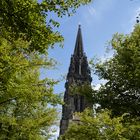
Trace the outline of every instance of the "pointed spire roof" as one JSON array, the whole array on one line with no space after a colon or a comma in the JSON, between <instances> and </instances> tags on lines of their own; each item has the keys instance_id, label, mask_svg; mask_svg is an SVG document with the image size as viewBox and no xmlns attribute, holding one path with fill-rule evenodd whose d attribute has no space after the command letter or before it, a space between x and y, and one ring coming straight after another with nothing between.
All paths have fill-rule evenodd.
<instances>
[{"instance_id":1,"label":"pointed spire roof","mask_svg":"<svg viewBox=\"0 0 140 140\"><path fill-rule=\"evenodd\" d=\"M75 57L76 56L80 56L78 57L83 56L84 52L83 47L82 34L81 29L81 25L79 25L77 36L76 41L74 52Z\"/></svg>"}]
</instances>

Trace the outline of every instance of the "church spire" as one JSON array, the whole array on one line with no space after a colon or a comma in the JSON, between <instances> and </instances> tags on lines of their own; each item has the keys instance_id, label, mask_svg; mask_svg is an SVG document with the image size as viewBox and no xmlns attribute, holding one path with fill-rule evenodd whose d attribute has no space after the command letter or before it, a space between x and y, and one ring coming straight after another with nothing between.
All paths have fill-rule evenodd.
<instances>
[{"instance_id":1,"label":"church spire","mask_svg":"<svg viewBox=\"0 0 140 140\"><path fill-rule=\"evenodd\" d=\"M71 60L67 77L65 85L66 90L64 96L64 103L65 103L62 108L62 116L60 124L60 135L63 135L67 129L69 125L70 122L73 121L74 118L73 117L75 112L83 112L85 108L90 107L88 108L92 108L92 103L89 103L87 99L82 95L76 91L72 91L71 88L73 85L76 86L81 86L85 84L90 86L92 80L90 70L88 64L87 58L85 54L84 53L83 46L81 28L79 24L79 26L76 40L74 52L75 53L71 56Z\"/></svg>"},{"instance_id":2,"label":"church spire","mask_svg":"<svg viewBox=\"0 0 140 140\"><path fill-rule=\"evenodd\" d=\"M83 56L84 52L83 48L82 35L81 29L81 25L79 25L77 36L75 45L74 54L74 55L79 57Z\"/></svg>"}]
</instances>

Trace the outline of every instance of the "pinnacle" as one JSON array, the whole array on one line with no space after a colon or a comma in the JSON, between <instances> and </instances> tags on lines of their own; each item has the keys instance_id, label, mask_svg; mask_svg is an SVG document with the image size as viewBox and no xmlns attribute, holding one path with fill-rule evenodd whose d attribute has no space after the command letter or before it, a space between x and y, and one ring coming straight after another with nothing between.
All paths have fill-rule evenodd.
<instances>
[{"instance_id":1,"label":"pinnacle","mask_svg":"<svg viewBox=\"0 0 140 140\"><path fill-rule=\"evenodd\" d=\"M83 56L84 52L83 47L82 34L81 29L81 25L79 24L78 32L77 35L76 42L75 46L74 55L79 57Z\"/></svg>"}]
</instances>

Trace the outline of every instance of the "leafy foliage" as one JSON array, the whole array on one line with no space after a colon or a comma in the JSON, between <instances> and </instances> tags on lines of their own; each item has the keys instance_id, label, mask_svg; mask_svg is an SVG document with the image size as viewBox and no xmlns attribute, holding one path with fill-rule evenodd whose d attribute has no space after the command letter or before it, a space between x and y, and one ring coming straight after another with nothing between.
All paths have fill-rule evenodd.
<instances>
[{"instance_id":1,"label":"leafy foliage","mask_svg":"<svg viewBox=\"0 0 140 140\"><path fill-rule=\"evenodd\" d=\"M93 111L86 109L83 113L79 113L77 114L79 117L79 121L75 123L72 123L69 128L66 132L60 139L61 140L79 140L77 139L86 140L127 140L134 140L132 139L138 140L140 137L139 128L140 130L140 123L136 122L138 121L133 121L136 123L122 123L124 120L125 115L118 117L111 118L110 116L111 114L109 111L105 110L95 115L93 112Z\"/></svg>"},{"instance_id":2,"label":"leafy foliage","mask_svg":"<svg viewBox=\"0 0 140 140\"><path fill-rule=\"evenodd\" d=\"M63 38L58 31L54 31L52 27L58 27L59 25L60 24L53 19L48 17L52 14L50 13L54 13L58 16L61 17L66 14L70 15L75 12L75 11L79 6L83 4L87 4L91 0L76 0L78 1L70 0L63 1L53 0L44 0L40 3L35 0L1 0L0 3L0 29L1 35L11 41L14 40L19 39L17 38L22 37L23 39L31 42L27 50L31 51L35 50L45 54L46 49L50 46L54 45L55 43L63 41Z\"/></svg>"},{"instance_id":3,"label":"leafy foliage","mask_svg":"<svg viewBox=\"0 0 140 140\"><path fill-rule=\"evenodd\" d=\"M96 72L101 79L103 79L107 80L106 84L101 86L101 88L94 94L93 98L94 102L101 104L101 108L106 108L111 109L114 115L121 115L124 113L128 113L133 116L139 116L140 114L140 25L138 25L140 24L136 25L134 31L129 35L123 36L125 35L115 34L111 42L113 49L115 53L113 57L105 62L97 64L96 67Z\"/></svg>"},{"instance_id":4,"label":"leafy foliage","mask_svg":"<svg viewBox=\"0 0 140 140\"><path fill-rule=\"evenodd\" d=\"M54 106L62 103L59 95L55 95L53 90L54 84L58 83L52 79L47 78L40 80L40 67L48 68L52 68L55 64L53 60L48 58L48 48L53 46L56 43L62 42L63 38L57 30L57 26L58 28L60 24L53 19L49 18L52 13L59 17L67 14L69 15L75 12L76 9L81 5L87 4L91 0L80 0L76 1L72 0L61 1L55 0L44 0L40 3L36 0L1 0L0 3L0 70L0 139L32 139L36 140L43 139L48 139L50 136L50 126L52 126L57 118L57 114L56 110Z\"/></svg>"},{"instance_id":5,"label":"leafy foliage","mask_svg":"<svg viewBox=\"0 0 140 140\"><path fill-rule=\"evenodd\" d=\"M47 79L47 78L43 80L39 80L39 70L40 66L44 65L51 66L50 60L43 59L37 54L35 52L29 55L22 50L28 47L29 43L21 40L16 41L12 46L9 42L4 39L1 39L0 52L0 110L0 130L1 134L0 135L0 139L8 138L13 139L30 139L34 138L39 139L42 130L47 137L48 135L49 127L53 124L56 119L56 109L48 107L47 108L48 104L56 105L57 103L61 103L61 101L57 95L53 94L53 86L57 82Z\"/></svg>"}]
</instances>

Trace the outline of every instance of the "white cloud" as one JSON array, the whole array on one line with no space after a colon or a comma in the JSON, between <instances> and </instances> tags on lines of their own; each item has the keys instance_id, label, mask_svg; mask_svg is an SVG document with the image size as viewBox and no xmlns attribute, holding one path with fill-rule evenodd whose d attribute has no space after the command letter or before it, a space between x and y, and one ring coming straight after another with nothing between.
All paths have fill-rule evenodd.
<instances>
[{"instance_id":1,"label":"white cloud","mask_svg":"<svg viewBox=\"0 0 140 140\"><path fill-rule=\"evenodd\" d=\"M97 84L94 88L95 90L99 90L99 89L101 86L101 84Z\"/></svg>"},{"instance_id":2,"label":"white cloud","mask_svg":"<svg viewBox=\"0 0 140 140\"><path fill-rule=\"evenodd\" d=\"M96 18L94 17L97 17L97 13L95 9L91 6L88 6L84 12L83 11L83 15L84 23L85 21L87 25L92 25L92 24L94 20L92 20Z\"/></svg>"},{"instance_id":3,"label":"white cloud","mask_svg":"<svg viewBox=\"0 0 140 140\"><path fill-rule=\"evenodd\" d=\"M139 13L140 15L140 6L136 11L137 16Z\"/></svg>"},{"instance_id":4,"label":"white cloud","mask_svg":"<svg viewBox=\"0 0 140 140\"><path fill-rule=\"evenodd\" d=\"M132 16L128 23L126 23L122 24L122 28L127 32L125 33L129 33L133 31L134 30L134 26L136 23L136 17L139 16L140 12L140 7L139 7L133 11Z\"/></svg>"},{"instance_id":5,"label":"white cloud","mask_svg":"<svg viewBox=\"0 0 140 140\"><path fill-rule=\"evenodd\" d=\"M89 13L91 16L96 15L96 11L92 6L88 6L88 8L87 8Z\"/></svg>"},{"instance_id":6,"label":"white cloud","mask_svg":"<svg viewBox=\"0 0 140 140\"><path fill-rule=\"evenodd\" d=\"M140 7L138 8L134 11L133 16L130 20L130 24L133 24L133 26L136 22L136 17L139 15L140 11Z\"/></svg>"},{"instance_id":7,"label":"white cloud","mask_svg":"<svg viewBox=\"0 0 140 140\"><path fill-rule=\"evenodd\" d=\"M48 140L57 140L59 136L59 126L55 125L53 126L52 126L50 135L51 133L52 137Z\"/></svg>"}]
</instances>

